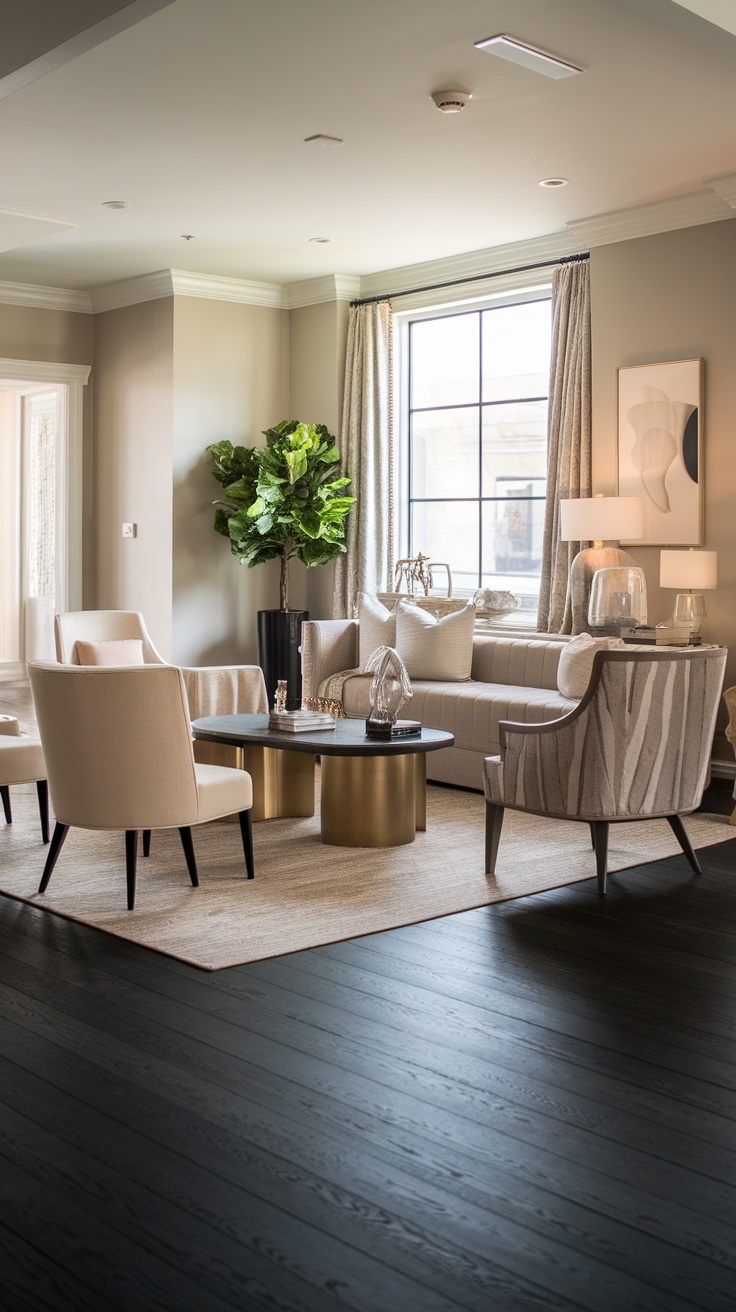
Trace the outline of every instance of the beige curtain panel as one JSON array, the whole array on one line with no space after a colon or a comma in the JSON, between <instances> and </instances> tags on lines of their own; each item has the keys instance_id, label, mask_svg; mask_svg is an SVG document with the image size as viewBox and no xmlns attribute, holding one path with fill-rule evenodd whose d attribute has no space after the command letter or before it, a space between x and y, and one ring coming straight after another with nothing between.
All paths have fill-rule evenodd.
<instances>
[{"instance_id":1,"label":"beige curtain panel","mask_svg":"<svg viewBox=\"0 0 736 1312\"><path fill-rule=\"evenodd\" d=\"M570 565L583 544L560 541L559 499L591 496L591 352L589 263L587 259L561 265L554 272L552 284L552 328L548 428L548 478L540 593L537 627L540 632L569 633L573 631L571 603L568 588Z\"/></svg>"},{"instance_id":2,"label":"beige curtain panel","mask_svg":"<svg viewBox=\"0 0 736 1312\"><path fill-rule=\"evenodd\" d=\"M347 520L346 540L347 552L337 559L333 613L334 619L352 617L360 593L386 590L392 582L394 565L394 451L392 409L392 310L388 300L350 307L341 439L343 471L353 481L349 492L358 499Z\"/></svg>"}]
</instances>

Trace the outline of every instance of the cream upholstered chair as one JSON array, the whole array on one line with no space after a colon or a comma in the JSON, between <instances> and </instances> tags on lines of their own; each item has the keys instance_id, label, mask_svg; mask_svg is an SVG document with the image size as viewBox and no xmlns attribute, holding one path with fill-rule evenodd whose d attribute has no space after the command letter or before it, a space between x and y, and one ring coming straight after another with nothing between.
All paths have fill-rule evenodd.
<instances>
[{"instance_id":1,"label":"cream upholstered chair","mask_svg":"<svg viewBox=\"0 0 736 1312\"><path fill-rule=\"evenodd\" d=\"M26 783L36 782L43 842L48 844L48 792L45 762L40 741L36 738L21 735L19 721L13 716L0 715L0 791L5 819L8 824L12 823L12 813L9 786Z\"/></svg>"},{"instance_id":2,"label":"cream upholstered chair","mask_svg":"<svg viewBox=\"0 0 736 1312\"><path fill-rule=\"evenodd\" d=\"M561 718L542 724L500 723L501 755L485 759L484 778L486 801L486 873L494 872L505 807L589 824L595 850L599 893L605 895L609 824L660 817L668 821L694 871L701 871L680 816L698 808L709 771L711 749L727 654L725 648L703 649L638 651L612 650L596 653L588 688L577 707Z\"/></svg>"},{"instance_id":3,"label":"cream upholstered chair","mask_svg":"<svg viewBox=\"0 0 736 1312\"><path fill-rule=\"evenodd\" d=\"M228 767L196 764L193 757L190 722L182 673L175 667L163 665L93 668L31 662L29 675L43 747L56 824L39 891L44 893L70 826L100 830L125 830L128 909L134 906L138 830L178 827L192 884L197 886L198 879L190 826L238 812L248 878L254 875L251 825L252 785L249 773Z\"/></svg>"},{"instance_id":4,"label":"cream upholstered chair","mask_svg":"<svg viewBox=\"0 0 736 1312\"><path fill-rule=\"evenodd\" d=\"M265 712L268 708L263 673L259 666L231 666L182 668L191 717L195 719L209 715ZM56 659L65 664L81 664L76 646L78 641L95 644L128 641L140 641L142 645L142 660L145 664L168 665L155 648L140 613L131 611L97 610L62 613L55 617ZM127 657L117 663L133 663Z\"/></svg>"}]
</instances>

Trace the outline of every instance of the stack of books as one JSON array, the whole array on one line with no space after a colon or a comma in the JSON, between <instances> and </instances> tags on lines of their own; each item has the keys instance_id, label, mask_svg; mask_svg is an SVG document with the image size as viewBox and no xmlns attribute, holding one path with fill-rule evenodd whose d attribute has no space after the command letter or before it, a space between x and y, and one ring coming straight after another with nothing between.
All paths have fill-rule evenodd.
<instances>
[{"instance_id":1,"label":"stack of books","mask_svg":"<svg viewBox=\"0 0 736 1312\"><path fill-rule=\"evenodd\" d=\"M302 709L295 711L271 712L269 716L269 729L293 732L305 732L325 730L334 730L336 726L336 717L327 713Z\"/></svg>"}]
</instances>

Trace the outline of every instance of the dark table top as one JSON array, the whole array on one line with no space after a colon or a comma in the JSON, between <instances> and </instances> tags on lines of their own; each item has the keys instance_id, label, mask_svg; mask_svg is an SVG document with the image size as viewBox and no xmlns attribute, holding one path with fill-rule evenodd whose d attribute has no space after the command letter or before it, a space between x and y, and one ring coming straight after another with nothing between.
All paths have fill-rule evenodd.
<instances>
[{"instance_id":1,"label":"dark table top","mask_svg":"<svg viewBox=\"0 0 736 1312\"><path fill-rule=\"evenodd\" d=\"M366 737L364 719L337 719L335 729L300 733L269 729L268 714L237 714L205 717L195 720L192 725L195 739L240 744L249 743L287 750L339 756L402 754L433 751L454 745L454 737L451 733L423 727L420 735L396 740L383 740Z\"/></svg>"}]
</instances>

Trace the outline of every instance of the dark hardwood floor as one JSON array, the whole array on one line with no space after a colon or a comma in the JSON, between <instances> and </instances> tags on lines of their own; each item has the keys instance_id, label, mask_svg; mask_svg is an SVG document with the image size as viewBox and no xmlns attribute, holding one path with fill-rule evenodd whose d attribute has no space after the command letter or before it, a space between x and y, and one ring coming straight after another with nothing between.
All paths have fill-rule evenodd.
<instances>
[{"instance_id":1,"label":"dark hardwood floor","mask_svg":"<svg viewBox=\"0 0 736 1312\"><path fill-rule=\"evenodd\" d=\"M210 975L0 896L0 1304L14 1312L121 1309L148 1312L357 1309L361 1312L546 1312L581 1308L601 1312L732 1312L736 1303L736 849L730 842L703 852L701 880L677 857L611 877L609 897L601 904L591 883L408 928Z\"/></svg>"}]
</instances>

